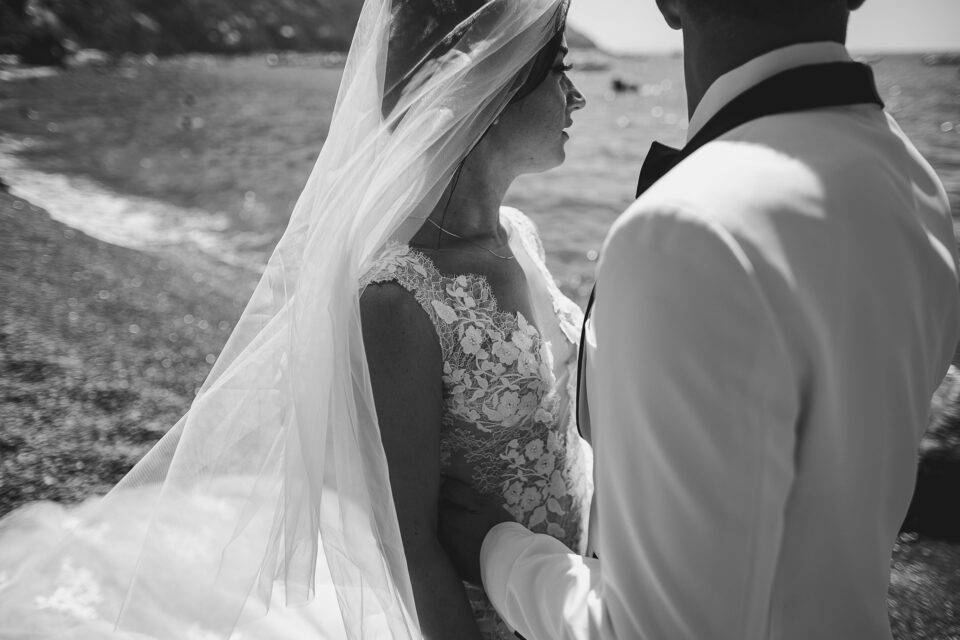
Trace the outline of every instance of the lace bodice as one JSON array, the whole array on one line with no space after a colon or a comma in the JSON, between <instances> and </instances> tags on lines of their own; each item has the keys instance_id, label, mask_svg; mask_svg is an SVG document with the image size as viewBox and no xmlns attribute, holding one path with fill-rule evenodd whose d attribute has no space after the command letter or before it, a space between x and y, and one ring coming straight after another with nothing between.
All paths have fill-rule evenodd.
<instances>
[{"instance_id":1,"label":"lace bodice","mask_svg":"<svg viewBox=\"0 0 960 640\"><path fill-rule=\"evenodd\" d=\"M574 380L581 314L579 308L559 291L543 264L543 251L532 222L516 210L504 209L501 214L511 236L511 246L526 270L539 328L521 314L502 311L485 277L473 274L446 275L440 272L428 257L404 244L387 245L361 284L395 282L414 295L436 328L443 359L443 408L440 443L442 472L468 478L481 493L503 496L503 506L520 522L532 530L554 536L579 553L583 551L591 487L589 455L577 433L573 418L571 384ZM498 630L484 629L487 638L510 637L498 622Z\"/></svg>"}]
</instances>

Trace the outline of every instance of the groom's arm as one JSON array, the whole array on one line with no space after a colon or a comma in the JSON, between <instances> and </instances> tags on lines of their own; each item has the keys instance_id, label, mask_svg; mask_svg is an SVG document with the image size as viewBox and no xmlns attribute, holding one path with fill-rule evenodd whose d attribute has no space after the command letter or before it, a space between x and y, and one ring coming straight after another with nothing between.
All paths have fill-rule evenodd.
<instances>
[{"instance_id":1,"label":"groom's arm","mask_svg":"<svg viewBox=\"0 0 960 640\"><path fill-rule=\"evenodd\" d=\"M485 588L505 619L527 638L611 638L745 640L764 637L780 545L783 518L792 481L798 398L798 380L750 259L728 232L687 213L626 213L611 232L598 273L598 295L593 320L597 344L587 363L596 471L599 562L575 558L558 543L508 524L496 527L484 543L481 561Z\"/></svg>"},{"instance_id":2,"label":"groom's arm","mask_svg":"<svg viewBox=\"0 0 960 640\"><path fill-rule=\"evenodd\" d=\"M518 523L503 523L493 528L484 539L480 557L482 581L489 598L502 617L528 640L572 640L614 637L604 626L602 599L602 575L599 561L572 553L565 545L552 536L533 533Z\"/></svg>"}]
</instances>

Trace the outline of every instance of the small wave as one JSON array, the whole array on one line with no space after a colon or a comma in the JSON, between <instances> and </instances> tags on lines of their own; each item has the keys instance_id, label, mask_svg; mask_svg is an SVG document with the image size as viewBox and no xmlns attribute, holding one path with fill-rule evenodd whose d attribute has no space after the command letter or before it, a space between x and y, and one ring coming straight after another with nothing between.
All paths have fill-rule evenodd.
<instances>
[{"instance_id":1,"label":"small wave","mask_svg":"<svg viewBox=\"0 0 960 640\"><path fill-rule=\"evenodd\" d=\"M28 168L15 155L28 147L26 143L7 136L0 136L0 170L11 194L46 209L51 217L90 236L112 244L138 250L154 250L166 247L192 247L224 263L258 272L263 261L261 253L244 252L235 245L237 238L228 234L230 222L226 215L212 213L196 208L187 209L153 199L120 195L86 178L41 172Z\"/></svg>"}]
</instances>

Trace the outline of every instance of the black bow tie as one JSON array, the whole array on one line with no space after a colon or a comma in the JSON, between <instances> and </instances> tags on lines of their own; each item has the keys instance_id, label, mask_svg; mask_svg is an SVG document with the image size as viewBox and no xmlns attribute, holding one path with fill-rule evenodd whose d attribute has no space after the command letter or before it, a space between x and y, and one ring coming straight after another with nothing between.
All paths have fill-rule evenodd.
<instances>
[{"instance_id":1,"label":"black bow tie","mask_svg":"<svg viewBox=\"0 0 960 640\"><path fill-rule=\"evenodd\" d=\"M653 143L641 169L637 192L638 197L684 159L702 146L735 128L762 117L814 109L872 103L884 107L876 88L873 73L869 66L850 61L803 66L785 71L763 81L739 95L716 113L679 151L657 142ZM584 357L585 323L581 338L577 379L577 400L579 405ZM594 302L596 289L590 295L584 320L589 317ZM579 409L578 405L577 424L579 430Z\"/></svg>"},{"instance_id":2,"label":"black bow tie","mask_svg":"<svg viewBox=\"0 0 960 640\"><path fill-rule=\"evenodd\" d=\"M685 157L684 150L667 146L654 140L643 163L640 174L636 195L638 197L657 181L675 167Z\"/></svg>"}]
</instances>

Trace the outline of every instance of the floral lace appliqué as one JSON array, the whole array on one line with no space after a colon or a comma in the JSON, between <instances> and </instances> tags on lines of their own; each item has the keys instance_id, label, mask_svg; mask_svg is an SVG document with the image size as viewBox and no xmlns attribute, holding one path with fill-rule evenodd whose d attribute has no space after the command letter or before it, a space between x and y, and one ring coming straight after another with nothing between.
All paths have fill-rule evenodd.
<instances>
[{"instance_id":1,"label":"floral lace appliqu\u00e9","mask_svg":"<svg viewBox=\"0 0 960 640\"><path fill-rule=\"evenodd\" d=\"M436 330L442 353L444 404L441 427L441 467L445 473L453 467L468 474L475 488L486 494L503 496L503 507L530 530L554 536L576 551L582 547L586 509L589 502L590 471L582 455L580 440L571 417L570 381L576 377L566 374L566 384L557 384L553 345L543 339L539 330L521 313L502 312L485 277L472 274L444 275L426 256L406 245L388 244L361 282L361 286L394 281L413 295L430 318ZM522 248L546 280L566 353L575 352L579 329L579 308L560 293L543 263L543 251L531 222L516 211L507 220L512 232L521 234ZM512 638L501 622L486 624L497 617L482 594L468 592L486 638Z\"/></svg>"}]
</instances>

